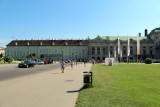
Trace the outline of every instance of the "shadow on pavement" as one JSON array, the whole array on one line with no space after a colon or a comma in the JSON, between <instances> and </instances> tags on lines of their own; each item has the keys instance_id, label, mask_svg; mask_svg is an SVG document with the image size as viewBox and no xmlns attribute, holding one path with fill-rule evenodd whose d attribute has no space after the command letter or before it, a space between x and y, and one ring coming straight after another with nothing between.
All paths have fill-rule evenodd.
<instances>
[{"instance_id":1,"label":"shadow on pavement","mask_svg":"<svg viewBox=\"0 0 160 107\"><path fill-rule=\"evenodd\" d=\"M76 93L81 91L85 89L93 88L93 85L84 85L81 89L77 90L75 90L65 91L68 93Z\"/></svg>"}]
</instances>

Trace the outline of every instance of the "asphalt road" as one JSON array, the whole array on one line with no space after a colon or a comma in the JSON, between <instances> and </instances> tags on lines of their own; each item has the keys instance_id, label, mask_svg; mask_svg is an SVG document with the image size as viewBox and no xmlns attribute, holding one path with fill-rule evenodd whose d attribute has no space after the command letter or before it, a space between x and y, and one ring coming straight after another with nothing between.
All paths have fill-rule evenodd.
<instances>
[{"instance_id":1,"label":"asphalt road","mask_svg":"<svg viewBox=\"0 0 160 107\"><path fill-rule=\"evenodd\" d=\"M60 65L59 63L53 63L55 64L40 65L35 65L35 67L27 68L18 68L18 64L4 64L6 65L2 64L0 66L0 81L2 81L10 79L17 78L23 76L31 75L44 72L50 71L55 69L61 66Z\"/></svg>"}]
</instances>

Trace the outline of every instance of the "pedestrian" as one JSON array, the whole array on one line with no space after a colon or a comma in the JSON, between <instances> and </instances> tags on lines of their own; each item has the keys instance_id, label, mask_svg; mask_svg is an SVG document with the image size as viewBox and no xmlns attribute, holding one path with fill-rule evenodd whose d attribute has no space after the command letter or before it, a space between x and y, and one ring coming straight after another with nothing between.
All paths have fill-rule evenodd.
<instances>
[{"instance_id":1,"label":"pedestrian","mask_svg":"<svg viewBox=\"0 0 160 107\"><path fill-rule=\"evenodd\" d=\"M61 63L61 68L63 74L64 72L65 66L65 62L63 60L59 63Z\"/></svg>"},{"instance_id":2,"label":"pedestrian","mask_svg":"<svg viewBox=\"0 0 160 107\"><path fill-rule=\"evenodd\" d=\"M84 67L86 67L86 60L84 60Z\"/></svg>"},{"instance_id":3,"label":"pedestrian","mask_svg":"<svg viewBox=\"0 0 160 107\"><path fill-rule=\"evenodd\" d=\"M73 68L73 61L71 59L71 68Z\"/></svg>"},{"instance_id":4,"label":"pedestrian","mask_svg":"<svg viewBox=\"0 0 160 107\"><path fill-rule=\"evenodd\" d=\"M94 61L92 63L94 66Z\"/></svg>"},{"instance_id":5,"label":"pedestrian","mask_svg":"<svg viewBox=\"0 0 160 107\"><path fill-rule=\"evenodd\" d=\"M77 60L75 60L75 63L77 67Z\"/></svg>"}]
</instances>

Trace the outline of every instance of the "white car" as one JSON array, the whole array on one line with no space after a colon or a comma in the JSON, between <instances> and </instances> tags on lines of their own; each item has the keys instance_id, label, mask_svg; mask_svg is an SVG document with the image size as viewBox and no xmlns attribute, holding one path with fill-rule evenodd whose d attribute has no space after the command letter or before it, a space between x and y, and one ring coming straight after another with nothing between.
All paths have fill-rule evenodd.
<instances>
[{"instance_id":1,"label":"white car","mask_svg":"<svg viewBox=\"0 0 160 107\"><path fill-rule=\"evenodd\" d=\"M160 59L152 59L152 63L160 63Z\"/></svg>"},{"instance_id":2,"label":"white car","mask_svg":"<svg viewBox=\"0 0 160 107\"><path fill-rule=\"evenodd\" d=\"M44 64L44 62L42 61L36 61L35 64L40 65Z\"/></svg>"}]
</instances>

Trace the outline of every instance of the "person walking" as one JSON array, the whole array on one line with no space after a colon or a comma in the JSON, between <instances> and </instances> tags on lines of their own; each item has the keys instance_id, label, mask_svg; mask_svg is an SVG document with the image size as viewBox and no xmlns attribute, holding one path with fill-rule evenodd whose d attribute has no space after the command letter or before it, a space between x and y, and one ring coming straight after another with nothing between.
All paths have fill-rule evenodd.
<instances>
[{"instance_id":1,"label":"person walking","mask_svg":"<svg viewBox=\"0 0 160 107\"><path fill-rule=\"evenodd\" d=\"M73 61L71 59L71 68L73 68Z\"/></svg>"},{"instance_id":2,"label":"person walking","mask_svg":"<svg viewBox=\"0 0 160 107\"><path fill-rule=\"evenodd\" d=\"M61 67L62 73L64 73L65 65L65 63L62 59L61 63Z\"/></svg>"},{"instance_id":3,"label":"person walking","mask_svg":"<svg viewBox=\"0 0 160 107\"><path fill-rule=\"evenodd\" d=\"M86 60L84 60L84 67L86 67Z\"/></svg>"},{"instance_id":4,"label":"person walking","mask_svg":"<svg viewBox=\"0 0 160 107\"><path fill-rule=\"evenodd\" d=\"M77 67L77 60L75 60L75 63Z\"/></svg>"}]
</instances>

